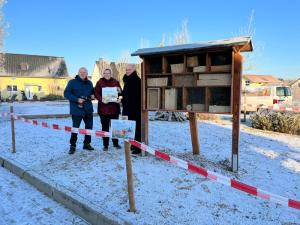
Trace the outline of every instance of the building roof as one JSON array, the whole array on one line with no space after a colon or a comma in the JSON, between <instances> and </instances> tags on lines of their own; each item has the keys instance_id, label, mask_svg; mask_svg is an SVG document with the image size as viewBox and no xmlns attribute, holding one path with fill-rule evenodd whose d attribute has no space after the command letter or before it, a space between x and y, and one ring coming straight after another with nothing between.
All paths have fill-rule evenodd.
<instances>
[{"instance_id":1,"label":"building roof","mask_svg":"<svg viewBox=\"0 0 300 225\"><path fill-rule=\"evenodd\" d=\"M67 68L65 61L63 57L46 56L36 55L18 54L8 53L4 53L4 66L0 72L0 76L19 77L52 77L50 78L57 77L68 77L68 73Z\"/></svg>"},{"instance_id":2,"label":"building roof","mask_svg":"<svg viewBox=\"0 0 300 225\"><path fill-rule=\"evenodd\" d=\"M233 47L237 47L240 51L244 52L253 50L252 42L250 37L235 37L237 38L233 38L221 40L210 41L199 43L186 44L161 47L139 49L130 55L135 56L144 56L149 55L162 54L180 52L185 52L193 50L201 50L206 49L204 50L219 48Z\"/></svg>"},{"instance_id":3,"label":"building roof","mask_svg":"<svg viewBox=\"0 0 300 225\"><path fill-rule=\"evenodd\" d=\"M251 82L258 83L282 83L282 81L278 79L271 75L243 75L244 78L251 81Z\"/></svg>"},{"instance_id":4,"label":"building roof","mask_svg":"<svg viewBox=\"0 0 300 225\"><path fill-rule=\"evenodd\" d=\"M291 86L298 82L299 80L300 82L300 78L299 78L295 80L294 80L289 83L289 86Z\"/></svg>"}]
</instances>

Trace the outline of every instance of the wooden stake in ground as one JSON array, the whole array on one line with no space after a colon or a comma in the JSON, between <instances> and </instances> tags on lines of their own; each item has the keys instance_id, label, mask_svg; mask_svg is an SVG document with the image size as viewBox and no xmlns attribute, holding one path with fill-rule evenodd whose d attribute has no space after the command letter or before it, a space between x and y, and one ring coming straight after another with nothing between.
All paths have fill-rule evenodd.
<instances>
[{"instance_id":1,"label":"wooden stake in ground","mask_svg":"<svg viewBox=\"0 0 300 225\"><path fill-rule=\"evenodd\" d=\"M197 122L196 113L192 112L189 112L189 119L191 135L193 151L194 156L195 155L199 155L200 147L199 148L198 131Z\"/></svg>"},{"instance_id":2,"label":"wooden stake in ground","mask_svg":"<svg viewBox=\"0 0 300 225\"><path fill-rule=\"evenodd\" d=\"M15 140L15 134L14 119L14 113L13 106L10 106L10 111L11 125L11 129L12 145L12 153L16 153Z\"/></svg>"},{"instance_id":3,"label":"wooden stake in ground","mask_svg":"<svg viewBox=\"0 0 300 225\"><path fill-rule=\"evenodd\" d=\"M131 212L135 212L136 211L135 204L134 194L133 181L132 165L131 161L131 157L130 144L126 141L124 141L125 156L126 164L127 179L128 191L129 203L130 207L129 211Z\"/></svg>"}]
</instances>

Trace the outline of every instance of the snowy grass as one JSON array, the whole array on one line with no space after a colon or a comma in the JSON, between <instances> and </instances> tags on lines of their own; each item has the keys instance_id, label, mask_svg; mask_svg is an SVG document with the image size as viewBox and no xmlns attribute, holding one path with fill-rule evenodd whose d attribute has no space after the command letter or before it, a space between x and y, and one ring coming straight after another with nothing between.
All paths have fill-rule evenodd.
<instances>
[{"instance_id":1,"label":"snowy grass","mask_svg":"<svg viewBox=\"0 0 300 225\"><path fill-rule=\"evenodd\" d=\"M70 211L47 197L31 186L24 181L7 171L3 168L0 167L0 194L1 198L0 207L0 224L3 225L38 224L54 224L77 225L83 225L88 223L84 221L79 217L75 215Z\"/></svg>"},{"instance_id":2,"label":"snowy grass","mask_svg":"<svg viewBox=\"0 0 300 225\"><path fill-rule=\"evenodd\" d=\"M83 137L79 137L78 144L78 150L72 157L67 154L69 143L69 134L59 131L51 130L16 121L17 154L10 154L10 128L8 122L2 121L0 125L0 154L15 158L16 160L63 185L94 203L117 215L136 224L252 224L300 224L300 215L299 211L259 199L228 187L211 181L150 156L133 158L134 183L137 213L127 213L128 206L127 189L124 154L124 150L116 150L111 147L108 152L102 152L102 140L98 138L93 138L92 143L97 149L93 152L88 152L81 150ZM229 121L213 122L199 122L198 126L201 151L200 156L193 156L189 129L189 123L167 122L154 121L149 123L149 145L171 154L227 176L236 178L244 182L270 192L299 200L300 196L300 138L296 136L260 131L243 126L241 130L240 151L240 168L238 173L229 172L231 153L231 126ZM50 123L54 122L64 125L71 125L70 119L50 119ZM94 117L94 129L101 129L98 117ZM22 109L28 113L30 109Z\"/></svg>"}]
</instances>

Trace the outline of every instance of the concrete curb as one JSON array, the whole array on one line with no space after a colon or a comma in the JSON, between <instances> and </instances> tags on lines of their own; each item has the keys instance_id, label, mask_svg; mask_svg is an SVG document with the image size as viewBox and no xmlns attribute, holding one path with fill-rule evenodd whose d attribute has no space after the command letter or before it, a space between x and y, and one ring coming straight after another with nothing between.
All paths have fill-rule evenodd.
<instances>
[{"instance_id":1,"label":"concrete curb","mask_svg":"<svg viewBox=\"0 0 300 225\"><path fill-rule=\"evenodd\" d=\"M27 182L43 193L57 202L63 205L93 225L130 225L130 223L89 202L88 202L82 197L69 190L65 187L40 174L33 170L27 168L23 165L16 161L11 158L5 158L0 155L0 166L8 170L19 177Z\"/></svg>"}]
</instances>

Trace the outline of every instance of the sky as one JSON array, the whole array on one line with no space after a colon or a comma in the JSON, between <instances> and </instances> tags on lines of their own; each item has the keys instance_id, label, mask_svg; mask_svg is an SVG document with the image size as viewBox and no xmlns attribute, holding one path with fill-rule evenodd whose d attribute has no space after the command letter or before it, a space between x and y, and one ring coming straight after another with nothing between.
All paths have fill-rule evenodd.
<instances>
[{"instance_id":1,"label":"sky","mask_svg":"<svg viewBox=\"0 0 300 225\"><path fill-rule=\"evenodd\" d=\"M285 1L277 0L270 1L216 0L203 1L197 0L137 0L110 1L88 0L83 1L67 0L8 0L4 8L5 21L8 25L4 42L5 52L12 53L58 56L65 57L70 76L76 74L79 67L86 66L91 73L96 59L103 58L113 61L117 61L128 52L132 53L141 47L141 39L150 47L157 47L165 33L166 37L173 37L180 29L183 20L187 20L191 42L198 42L212 40L224 39L245 34L240 31L247 27L250 15L254 11L254 26L255 32L253 38L254 51L251 58L252 69L243 72L249 74L271 74L284 79L294 79L300 77L300 0ZM132 57L130 61L135 62L136 58Z\"/></svg>"}]
</instances>

